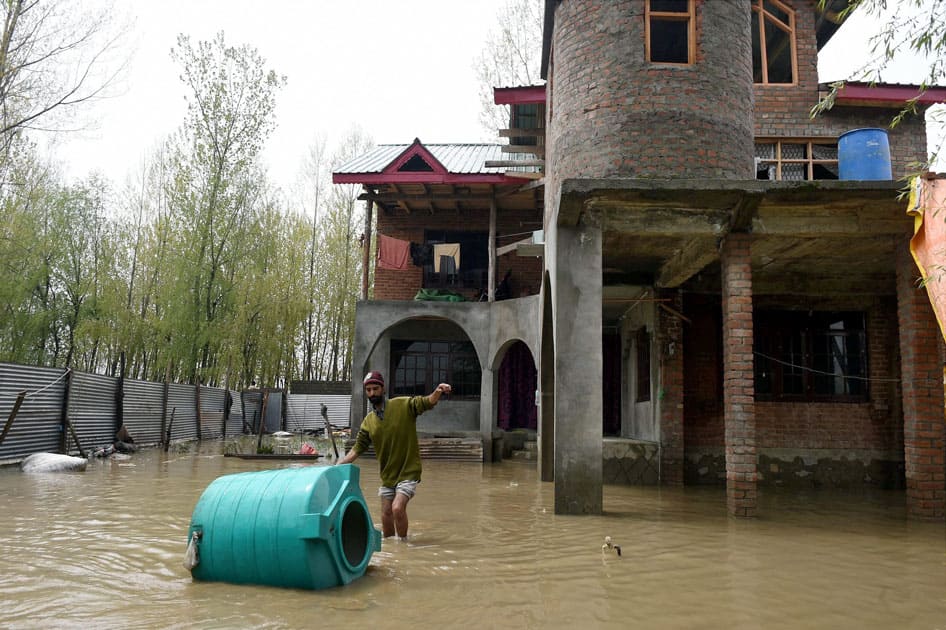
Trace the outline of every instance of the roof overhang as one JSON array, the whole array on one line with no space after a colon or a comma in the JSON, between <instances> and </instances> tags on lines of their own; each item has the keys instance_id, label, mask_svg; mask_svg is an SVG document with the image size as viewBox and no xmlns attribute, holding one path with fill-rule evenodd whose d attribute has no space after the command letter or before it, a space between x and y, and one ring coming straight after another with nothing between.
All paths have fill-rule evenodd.
<instances>
[{"instance_id":1,"label":"roof overhang","mask_svg":"<svg viewBox=\"0 0 946 630\"><path fill-rule=\"evenodd\" d=\"M891 108L901 108L911 101L915 101L919 105L926 106L946 102L946 87L933 86L925 89L917 85L895 84L875 84L859 82L846 82L839 90L835 99L835 105L861 106ZM826 92L829 86L822 85L821 89Z\"/></svg>"},{"instance_id":2,"label":"roof overhang","mask_svg":"<svg viewBox=\"0 0 946 630\"><path fill-rule=\"evenodd\" d=\"M527 86L498 88L494 88L494 103L498 105L516 105L537 104L546 102L546 86L543 85L539 86Z\"/></svg>"}]
</instances>

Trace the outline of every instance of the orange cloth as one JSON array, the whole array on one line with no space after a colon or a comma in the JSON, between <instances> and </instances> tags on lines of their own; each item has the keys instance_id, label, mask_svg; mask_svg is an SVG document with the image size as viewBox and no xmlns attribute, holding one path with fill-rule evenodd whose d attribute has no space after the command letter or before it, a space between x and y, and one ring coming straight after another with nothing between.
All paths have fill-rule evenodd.
<instances>
[{"instance_id":1,"label":"orange cloth","mask_svg":"<svg viewBox=\"0 0 946 630\"><path fill-rule=\"evenodd\" d=\"M378 234L377 257L377 267L383 269L403 270L408 268L410 257L410 242Z\"/></svg>"},{"instance_id":2,"label":"orange cloth","mask_svg":"<svg viewBox=\"0 0 946 630\"><path fill-rule=\"evenodd\" d=\"M447 256L454 258L454 272L459 271L460 267L460 243L443 243L434 245L434 271L439 274L440 268L441 256Z\"/></svg>"},{"instance_id":3,"label":"orange cloth","mask_svg":"<svg viewBox=\"0 0 946 630\"><path fill-rule=\"evenodd\" d=\"M910 242L911 252L923 278L925 287L942 333L946 337L946 277L946 217L946 179L915 177L911 184L911 192L908 205L907 213L914 217L914 235Z\"/></svg>"}]
</instances>

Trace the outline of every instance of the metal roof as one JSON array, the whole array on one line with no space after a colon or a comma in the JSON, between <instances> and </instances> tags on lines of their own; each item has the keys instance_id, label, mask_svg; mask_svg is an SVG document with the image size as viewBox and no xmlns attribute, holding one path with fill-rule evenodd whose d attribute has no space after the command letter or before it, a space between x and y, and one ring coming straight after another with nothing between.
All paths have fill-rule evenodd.
<instances>
[{"instance_id":1,"label":"metal roof","mask_svg":"<svg viewBox=\"0 0 946 630\"><path fill-rule=\"evenodd\" d=\"M500 174L513 169L500 167L487 168L483 165L488 160L534 160L535 156L520 153L512 154L502 153L502 144L479 144L460 143L456 144L423 144L422 146L434 156L450 174ZM333 173L344 174L375 174L380 173L408 149L413 144L382 144L365 154L351 160L335 169ZM535 171L534 167L518 167L514 170Z\"/></svg>"}]
</instances>

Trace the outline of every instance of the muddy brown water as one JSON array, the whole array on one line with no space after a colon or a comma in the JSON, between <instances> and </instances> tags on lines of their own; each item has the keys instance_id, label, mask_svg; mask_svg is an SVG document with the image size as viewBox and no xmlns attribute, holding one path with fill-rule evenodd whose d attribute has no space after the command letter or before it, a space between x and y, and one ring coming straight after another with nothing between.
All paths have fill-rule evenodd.
<instances>
[{"instance_id":1,"label":"muddy brown water","mask_svg":"<svg viewBox=\"0 0 946 630\"><path fill-rule=\"evenodd\" d=\"M759 519L738 520L727 517L722 488L604 487L604 516L553 515L553 486L539 481L533 463L511 462L488 465L426 461L423 482L410 506L411 534L408 542L385 541L363 577L347 586L319 591L194 582L182 565L188 525L195 503L208 484L222 474L272 467L272 463L222 457L220 444L205 444L195 453L140 452L127 461L93 461L84 473L24 474L15 468L0 468L0 627L223 628L450 628L946 628L946 526L906 521L903 493L848 494L763 491ZM361 485L376 526L379 522L376 461L360 459ZM601 546L606 534L622 547L623 556L602 555Z\"/></svg>"}]
</instances>

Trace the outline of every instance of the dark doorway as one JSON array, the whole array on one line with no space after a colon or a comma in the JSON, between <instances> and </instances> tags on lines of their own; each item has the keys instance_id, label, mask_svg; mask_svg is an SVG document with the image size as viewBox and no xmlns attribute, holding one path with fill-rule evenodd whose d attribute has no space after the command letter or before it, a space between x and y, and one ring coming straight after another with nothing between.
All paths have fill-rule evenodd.
<instances>
[{"instance_id":1,"label":"dark doorway","mask_svg":"<svg viewBox=\"0 0 946 630\"><path fill-rule=\"evenodd\" d=\"M532 355L525 343L518 341L509 347L500 366L498 377L498 428L509 430L521 428L533 430L537 430L537 408L535 402L537 383L537 372Z\"/></svg>"}]
</instances>

